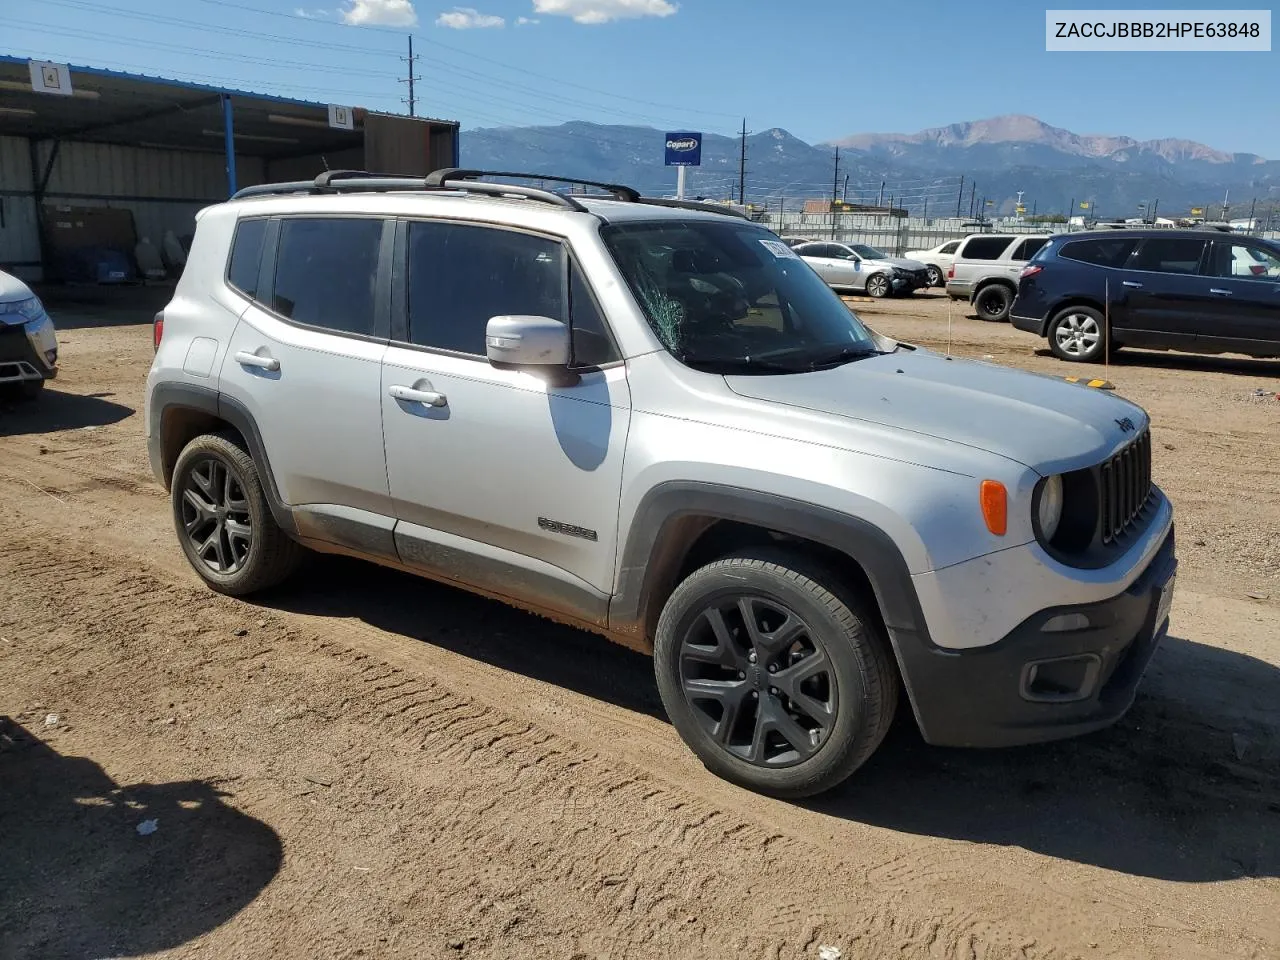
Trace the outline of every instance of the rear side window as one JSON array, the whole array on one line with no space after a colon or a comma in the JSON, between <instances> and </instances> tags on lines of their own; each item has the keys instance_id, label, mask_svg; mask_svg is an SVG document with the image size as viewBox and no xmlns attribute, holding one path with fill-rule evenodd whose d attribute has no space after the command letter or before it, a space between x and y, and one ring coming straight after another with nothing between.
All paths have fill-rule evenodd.
<instances>
[{"instance_id":1,"label":"rear side window","mask_svg":"<svg viewBox=\"0 0 1280 960\"><path fill-rule=\"evenodd\" d=\"M1205 245L1205 240L1190 238L1149 238L1143 241L1130 265L1132 269L1165 273L1194 274L1198 272Z\"/></svg>"},{"instance_id":2,"label":"rear side window","mask_svg":"<svg viewBox=\"0 0 1280 960\"><path fill-rule=\"evenodd\" d=\"M343 333L370 335L374 332L375 296L379 249L383 227L382 220L349 218L292 218L281 221L271 308L282 316L295 322Z\"/></svg>"},{"instance_id":3,"label":"rear side window","mask_svg":"<svg viewBox=\"0 0 1280 960\"><path fill-rule=\"evenodd\" d=\"M230 261L227 274L227 281L234 288L252 299L256 296L262 249L268 221L264 219L239 220L235 231Z\"/></svg>"},{"instance_id":4,"label":"rear side window","mask_svg":"<svg viewBox=\"0 0 1280 960\"><path fill-rule=\"evenodd\" d=\"M1010 244L1010 237L1000 237L987 236L970 238L958 252L958 256L964 259L981 260L994 260L999 258Z\"/></svg>"},{"instance_id":5,"label":"rear side window","mask_svg":"<svg viewBox=\"0 0 1280 960\"><path fill-rule=\"evenodd\" d=\"M419 222L409 224L408 333L413 344L483 357L486 353L486 328L490 318L501 315L535 315L565 321L564 284L564 251L556 240L509 230L451 223Z\"/></svg>"},{"instance_id":6,"label":"rear side window","mask_svg":"<svg viewBox=\"0 0 1280 960\"><path fill-rule=\"evenodd\" d=\"M1059 254L1062 258L1100 266L1116 268L1124 266L1135 246L1137 241L1133 239L1109 238L1107 239L1079 240L1066 243Z\"/></svg>"},{"instance_id":7,"label":"rear side window","mask_svg":"<svg viewBox=\"0 0 1280 960\"><path fill-rule=\"evenodd\" d=\"M938 253L943 255L950 254L954 254L960 244L960 241L953 241L944 245L939 249Z\"/></svg>"},{"instance_id":8,"label":"rear side window","mask_svg":"<svg viewBox=\"0 0 1280 960\"><path fill-rule=\"evenodd\" d=\"M1032 238L1022 242L1014 251L1010 258L1012 261L1025 261L1031 259L1047 242L1047 238Z\"/></svg>"}]
</instances>

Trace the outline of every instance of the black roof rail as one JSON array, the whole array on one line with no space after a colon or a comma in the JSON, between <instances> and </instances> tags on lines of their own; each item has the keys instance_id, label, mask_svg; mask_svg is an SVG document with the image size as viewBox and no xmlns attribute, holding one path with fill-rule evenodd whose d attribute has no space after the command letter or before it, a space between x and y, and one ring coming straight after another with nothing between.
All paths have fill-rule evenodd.
<instances>
[{"instance_id":1,"label":"black roof rail","mask_svg":"<svg viewBox=\"0 0 1280 960\"><path fill-rule=\"evenodd\" d=\"M628 186L581 179L529 173L473 170L462 168L442 168L424 177L377 173L355 170L327 170L312 180L258 185L242 188L231 199L301 193L313 195L338 193L377 192L465 192L495 196L514 196L547 203L577 212L588 212L579 200L583 197L528 186L480 181L480 177L520 178L594 187L604 190L606 198L624 202L699 211L750 219L747 215L730 207L712 203L642 196L638 191Z\"/></svg>"},{"instance_id":2,"label":"black roof rail","mask_svg":"<svg viewBox=\"0 0 1280 960\"><path fill-rule=\"evenodd\" d=\"M641 198L641 194L633 188L623 185L590 180L533 173L476 170L461 168L445 168L433 172L426 178L429 184L439 186L448 181L473 181L480 177L502 177L538 180L566 184L598 187L604 190L615 199L627 202L638 202Z\"/></svg>"}]
</instances>

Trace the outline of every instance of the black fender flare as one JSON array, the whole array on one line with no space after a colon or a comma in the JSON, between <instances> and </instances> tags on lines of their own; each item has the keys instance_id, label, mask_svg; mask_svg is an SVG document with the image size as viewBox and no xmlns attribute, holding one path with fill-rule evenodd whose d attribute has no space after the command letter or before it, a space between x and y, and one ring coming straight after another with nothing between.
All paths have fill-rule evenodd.
<instances>
[{"instance_id":1,"label":"black fender flare","mask_svg":"<svg viewBox=\"0 0 1280 960\"><path fill-rule=\"evenodd\" d=\"M888 631L927 634L922 612L906 562L892 538L879 527L859 517L790 498L734 486L694 481L670 481L655 486L640 502L620 548L618 586L609 608L610 630L631 635L644 634L649 624L657 593L665 591L688 550L688 520L695 518L734 521L819 543L849 557L866 573Z\"/></svg>"},{"instance_id":2,"label":"black fender flare","mask_svg":"<svg viewBox=\"0 0 1280 960\"><path fill-rule=\"evenodd\" d=\"M244 440L257 467L268 505L277 524L287 533L296 535L297 530L292 511L282 500L255 418L242 403L212 388L188 383L161 383L152 390L149 423L149 454L154 472L167 488L172 464L164 462L163 438L166 417L178 410L196 411L223 421L235 429Z\"/></svg>"}]
</instances>

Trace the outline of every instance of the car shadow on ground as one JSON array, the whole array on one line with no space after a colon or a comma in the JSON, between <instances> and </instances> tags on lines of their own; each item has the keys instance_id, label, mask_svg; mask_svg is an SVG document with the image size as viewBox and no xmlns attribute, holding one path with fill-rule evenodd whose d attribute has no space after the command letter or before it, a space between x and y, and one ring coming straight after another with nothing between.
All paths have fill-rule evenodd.
<instances>
[{"instance_id":1,"label":"car shadow on ground","mask_svg":"<svg viewBox=\"0 0 1280 960\"><path fill-rule=\"evenodd\" d=\"M156 315L172 298L174 289L172 284L146 285L65 285L51 284L36 286L35 291L41 298L58 331L64 331L89 328L150 324Z\"/></svg>"},{"instance_id":2,"label":"car shadow on ground","mask_svg":"<svg viewBox=\"0 0 1280 960\"><path fill-rule=\"evenodd\" d=\"M829 815L916 834L1020 847L1052 856L1131 874L1191 882L1206 882L1248 876L1280 876L1280 670L1259 659L1172 637L1157 654L1132 712L1115 727L1084 738L1033 747L990 751L939 749L923 743L905 702L888 740L862 770L838 789L805 805ZM665 719L648 658L585 632L567 628L455 589L352 560L317 556L304 575L266 600L272 607L321 616L356 617L375 627L650 716Z\"/></svg>"},{"instance_id":3,"label":"car shadow on ground","mask_svg":"<svg viewBox=\"0 0 1280 960\"><path fill-rule=\"evenodd\" d=\"M15 721L0 716L0 926L0 956L97 958L148 954L181 946L215 929L255 899L280 870L283 844L272 828L226 805L216 787L201 781L120 786L92 759L61 755ZM140 835L137 825L155 819L156 831Z\"/></svg>"},{"instance_id":4,"label":"car shadow on ground","mask_svg":"<svg viewBox=\"0 0 1280 960\"><path fill-rule=\"evenodd\" d=\"M1234 355L1202 355L1127 348L1114 352L1109 363L1113 368L1140 367L1153 369L1180 370L1205 373L1218 373L1280 380L1280 360L1251 358ZM1078 364L1092 375L1102 376L1106 366L1102 363ZM1046 348L1038 348L1034 352L1038 357L1053 358L1052 352Z\"/></svg>"},{"instance_id":5,"label":"car shadow on ground","mask_svg":"<svg viewBox=\"0 0 1280 960\"><path fill-rule=\"evenodd\" d=\"M28 401L14 400L0 395L0 437L52 433L61 431L108 426L135 414L136 409L109 400L116 394L110 393L84 395L63 392L48 384L37 399Z\"/></svg>"}]
</instances>

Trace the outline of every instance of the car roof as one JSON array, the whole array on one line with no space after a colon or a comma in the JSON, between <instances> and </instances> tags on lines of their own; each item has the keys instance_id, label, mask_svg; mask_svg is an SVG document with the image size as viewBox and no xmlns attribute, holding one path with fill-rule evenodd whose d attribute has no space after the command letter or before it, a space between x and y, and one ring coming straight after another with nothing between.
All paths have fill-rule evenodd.
<instances>
[{"instance_id":1,"label":"car roof","mask_svg":"<svg viewBox=\"0 0 1280 960\"><path fill-rule=\"evenodd\" d=\"M1225 236L1233 236L1233 234L1211 229L1149 228L1124 228L1089 230L1056 235L1071 240L1085 239L1128 238L1135 239L1155 237L1189 238L1196 239L1221 239ZM1263 239L1261 238L1245 237L1249 239Z\"/></svg>"}]
</instances>

